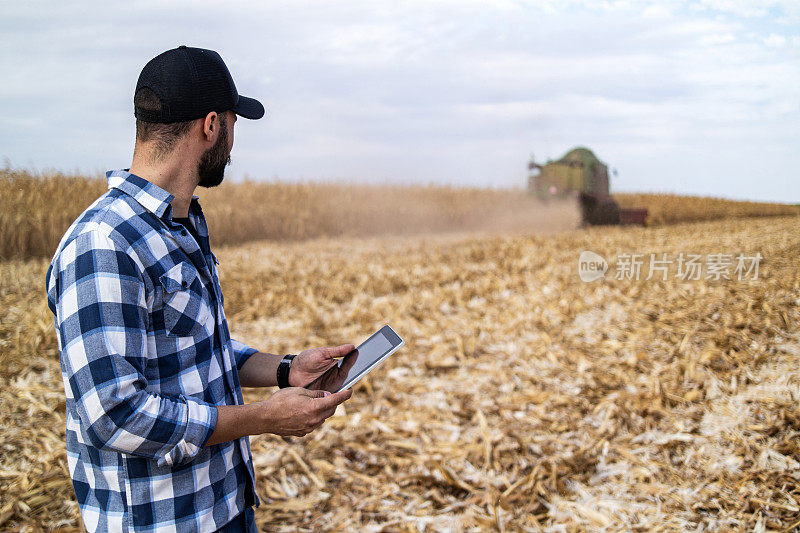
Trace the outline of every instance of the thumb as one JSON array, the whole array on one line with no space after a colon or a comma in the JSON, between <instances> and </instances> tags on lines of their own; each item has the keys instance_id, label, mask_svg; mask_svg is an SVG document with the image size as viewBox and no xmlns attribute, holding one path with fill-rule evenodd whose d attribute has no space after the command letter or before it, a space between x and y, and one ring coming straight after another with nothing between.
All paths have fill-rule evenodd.
<instances>
[{"instance_id":1,"label":"thumb","mask_svg":"<svg viewBox=\"0 0 800 533\"><path fill-rule=\"evenodd\" d=\"M323 401L327 407L334 407L342 403L348 399L352 396L352 388L347 388L338 392L331 394L327 397Z\"/></svg>"},{"instance_id":2,"label":"thumb","mask_svg":"<svg viewBox=\"0 0 800 533\"><path fill-rule=\"evenodd\" d=\"M352 344L341 345L336 347L332 349L334 353L332 355L335 357L341 357L346 355L355 349L355 346Z\"/></svg>"},{"instance_id":3,"label":"thumb","mask_svg":"<svg viewBox=\"0 0 800 533\"><path fill-rule=\"evenodd\" d=\"M315 399L322 398L331 394L330 392L320 390L316 390L308 389L300 387L293 387L281 390L287 391L292 390L293 393L310 398Z\"/></svg>"},{"instance_id":4,"label":"thumb","mask_svg":"<svg viewBox=\"0 0 800 533\"><path fill-rule=\"evenodd\" d=\"M322 398L330 395L331 393L329 391L321 390L307 390L307 391L306 395L310 397L311 398Z\"/></svg>"}]
</instances>

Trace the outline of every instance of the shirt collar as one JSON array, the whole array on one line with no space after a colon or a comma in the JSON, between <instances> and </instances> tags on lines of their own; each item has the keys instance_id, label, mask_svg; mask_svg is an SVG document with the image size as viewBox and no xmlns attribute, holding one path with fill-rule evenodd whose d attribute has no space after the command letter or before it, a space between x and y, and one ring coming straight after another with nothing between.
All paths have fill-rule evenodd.
<instances>
[{"instance_id":1,"label":"shirt collar","mask_svg":"<svg viewBox=\"0 0 800 533\"><path fill-rule=\"evenodd\" d=\"M160 218L164 218L165 214L169 213L171 219L171 202L175 197L163 189L143 178L129 172L129 168L123 170L118 170L108 171L106 175L108 182L108 189L115 188L131 196L141 204L144 208L153 213ZM198 196L192 195L192 204L198 204Z\"/></svg>"}]
</instances>

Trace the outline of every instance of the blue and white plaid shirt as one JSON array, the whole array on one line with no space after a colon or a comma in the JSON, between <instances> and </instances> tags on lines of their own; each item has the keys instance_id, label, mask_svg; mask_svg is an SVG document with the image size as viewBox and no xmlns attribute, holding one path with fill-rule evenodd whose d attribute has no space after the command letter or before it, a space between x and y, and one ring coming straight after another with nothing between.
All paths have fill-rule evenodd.
<instances>
[{"instance_id":1,"label":"blue and white plaid shirt","mask_svg":"<svg viewBox=\"0 0 800 533\"><path fill-rule=\"evenodd\" d=\"M243 404L238 371L255 350L229 337L215 257L210 249L206 222L196 196L191 201L189 217L199 235L200 243L180 224L172 221L172 195L142 178L125 171L107 172L109 190L92 204L65 232L46 275L48 305L54 314L66 400L66 436L69 471L85 525L91 531L214 531L257 502L249 440L245 438L205 447L217 421L216 405Z\"/></svg>"}]
</instances>

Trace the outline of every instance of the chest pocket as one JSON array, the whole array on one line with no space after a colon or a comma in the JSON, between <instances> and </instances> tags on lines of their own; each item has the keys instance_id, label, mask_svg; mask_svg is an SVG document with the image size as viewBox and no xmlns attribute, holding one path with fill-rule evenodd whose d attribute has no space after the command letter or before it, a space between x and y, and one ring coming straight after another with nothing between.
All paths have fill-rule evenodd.
<instances>
[{"instance_id":1,"label":"chest pocket","mask_svg":"<svg viewBox=\"0 0 800 533\"><path fill-rule=\"evenodd\" d=\"M177 336L186 336L195 335L205 330L205 325L212 312L203 297L204 291L202 282L196 269L192 266L184 262L176 265L161 276L160 281L163 291L163 324L166 333Z\"/></svg>"}]
</instances>

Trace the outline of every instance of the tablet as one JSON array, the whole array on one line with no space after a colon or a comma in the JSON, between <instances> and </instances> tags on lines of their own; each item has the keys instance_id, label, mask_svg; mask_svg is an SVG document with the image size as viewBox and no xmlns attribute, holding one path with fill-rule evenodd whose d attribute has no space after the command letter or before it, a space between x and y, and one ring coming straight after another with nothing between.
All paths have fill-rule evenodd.
<instances>
[{"instance_id":1,"label":"tablet","mask_svg":"<svg viewBox=\"0 0 800 533\"><path fill-rule=\"evenodd\" d=\"M326 372L311 383L305 388L324 390L333 393L351 387L381 363L405 344L396 332L388 325L384 325L381 329L376 332L354 350L343 357Z\"/></svg>"}]
</instances>

